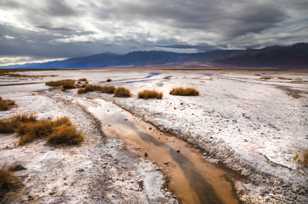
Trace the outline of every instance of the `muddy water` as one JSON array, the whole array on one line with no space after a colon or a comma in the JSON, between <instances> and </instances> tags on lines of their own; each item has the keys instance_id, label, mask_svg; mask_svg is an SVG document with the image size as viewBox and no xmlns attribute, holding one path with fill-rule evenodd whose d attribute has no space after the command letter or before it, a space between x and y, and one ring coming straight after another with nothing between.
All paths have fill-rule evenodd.
<instances>
[{"instance_id":1,"label":"muddy water","mask_svg":"<svg viewBox=\"0 0 308 204\"><path fill-rule=\"evenodd\" d=\"M92 100L92 106L87 105L89 111L103 123L102 127L105 134L109 137L114 137L119 138L126 143L128 149L133 151L143 157L152 161L157 164L168 178L168 187L177 197L181 203L188 204L233 204L238 203L231 184L228 180L225 172L221 169L207 162L202 157L199 151L193 148L185 142L170 135L161 132L151 125L146 123L111 103L96 99L94 104Z\"/></svg>"}]
</instances>

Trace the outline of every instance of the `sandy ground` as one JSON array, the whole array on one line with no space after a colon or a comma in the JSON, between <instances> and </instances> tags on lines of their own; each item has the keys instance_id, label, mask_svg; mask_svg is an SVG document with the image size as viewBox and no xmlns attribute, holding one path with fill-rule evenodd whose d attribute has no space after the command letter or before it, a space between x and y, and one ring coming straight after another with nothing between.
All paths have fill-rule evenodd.
<instances>
[{"instance_id":1,"label":"sandy ground","mask_svg":"<svg viewBox=\"0 0 308 204\"><path fill-rule=\"evenodd\" d=\"M108 95L91 93L84 96L96 97L113 102L163 130L170 132L196 146L204 152L205 159L221 164L241 174L246 179L236 180L235 184L238 195L244 203L308 203L308 169L294 161L295 154L308 148L308 73L279 72L207 71L111 71L90 70L84 71L47 71L43 74L55 74L62 78L87 78L93 83L105 84L106 79L110 78L114 81L108 84L129 87L135 96L128 99L115 98ZM147 196L146 190L138 190L138 180L147 180L143 176L157 174L160 179L153 188L162 189L163 179L161 173L156 170L154 165L134 156L123 152L120 141L107 140L106 145L102 145L99 128L92 118L80 109L80 114L76 114L79 107L70 107L71 101L65 102L61 93L58 94L61 99L57 100L57 94L50 97L39 94L32 97L31 92L46 89L42 82L52 78L16 80L11 78L0 81L0 95L15 100L20 108L11 112L34 110L44 117L68 114L83 130L90 131L88 134L97 136L90 139L80 148L73 148L69 150L54 149L44 146L44 142L38 142L23 148L14 148L15 136L2 136L0 143L1 150L0 161L23 161L27 169L27 178L30 184L36 186L37 179L31 183L31 180L44 165L63 165L62 170L53 170L54 175L58 171L69 180L74 180L73 185L84 187L96 182L96 178L124 178L120 181L103 181L105 190L98 190L97 188L85 195L78 192L69 192L65 189L62 177L56 177L56 182L39 181L43 189L45 185L48 190L39 198L38 193L29 190L29 194L36 199L43 201L57 198L49 195L52 188L51 182L62 194L77 195L64 197L72 203L78 203L81 195L86 196L89 202L95 202L95 198L100 197L102 192L108 192L104 197L106 203L112 201L116 203L123 198L131 200L144 201ZM188 86L197 88L200 92L200 97L182 97L172 96L168 94L171 88L177 86ZM163 100L154 100L144 101L136 97L137 92L146 88L154 89L165 92ZM159 203L163 200L170 203L175 202L171 196L165 190L159 190L152 200ZM33 83L38 83L20 86L1 86L1 85L21 83ZM79 171L73 168L88 168L89 165L93 165L92 171ZM47 171L41 170L40 178L46 178ZM74 90L65 94L71 97L77 96ZM260 76L273 76L268 80L260 80ZM91 151L95 151L98 158L89 156ZM100 159L105 161L107 168L102 168ZM141 173L137 169L148 169L147 174ZM123 167L115 161L127 161ZM61 157L69 158L68 163L64 163ZM0 113L4 117L11 113ZM124 172L121 168L130 169ZM75 162L79 164L71 168ZM86 178L77 181L79 177ZM36 154L37 150L43 154ZM35 159L30 158L31 153ZM74 152L76 156L72 159ZM128 172L132 173L127 177Z\"/></svg>"}]
</instances>

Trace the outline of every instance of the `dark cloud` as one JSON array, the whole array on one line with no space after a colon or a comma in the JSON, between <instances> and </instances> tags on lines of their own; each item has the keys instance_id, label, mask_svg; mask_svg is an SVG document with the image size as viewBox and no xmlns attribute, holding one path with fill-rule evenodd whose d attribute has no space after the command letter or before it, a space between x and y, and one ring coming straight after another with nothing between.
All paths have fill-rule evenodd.
<instances>
[{"instance_id":1,"label":"dark cloud","mask_svg":"<svg viewBox=\"0 0 308 204\"><path fill-rule=\"evenodd\" d=\"M157 0L153 1L139 0L76 0L72 1L64 0L44 0L28 2L21 0L0 0L0 56L26 56L44 58L57 58L87 55L106 51L111 52L127 52L133 50L152 49L156 48L195 49L199 51L204 51L219 48L234 48L259 47L276 44L284 44L307 41L308 35L307 15L308 11L308 0L259 0L255 1L239 0L219 0L215 1L207 0Z\"/></svg>"}]
</instances>

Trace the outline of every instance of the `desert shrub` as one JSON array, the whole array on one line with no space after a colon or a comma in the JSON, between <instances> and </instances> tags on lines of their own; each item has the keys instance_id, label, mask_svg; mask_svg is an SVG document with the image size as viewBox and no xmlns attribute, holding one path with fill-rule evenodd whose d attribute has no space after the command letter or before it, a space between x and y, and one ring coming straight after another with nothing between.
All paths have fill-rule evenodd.
<instances>
[{"instance_id":1,"label":"desert shrub","mask_svg":"<svg viewBox=\"0 0 308 204\"><path fill-rule=\"evenodd\" d=\"M84 94L90 92L98 92L110 94L113 94L115 90L115 87L113 86L106 86L92 85L89 85L85 86L85 87L78 90L78 94Z\"/></svg>"},{"instance_id":2,"label":"desert shrub","mask_svg":"<svg viewBox=\"0 0 308 204\"><path fill-rule=\"evenodd\" d=\"M78 81L85 81L83 82L89 81L85 78L80 78L82 79L78 79Z\"/></svg>"},{"instance_id":3,"label":"desert shrub","mask_svg":"<svg viewBox=\"0 0 308 204\"><path fill-rule=\"evenodd\" d=\"M69 145L77 145L81 144L84 140L84 139L83 135L79 132L78 132L74 126L70 125L65 125L65 124L55 128L53 132L48 136L47 140L48 144L55 145L62 145L60 144Z\"/></svg>"},{"instance_id":4,"label":"desert shrub","mask_svg":"<svg viewBox=\"0 0 308 204\"><path fill-rule=\"evenodd\" d=\"M16 192L20 189L23 185L19 178L16 176L10 171L2 167L0 170L0 203L5 202L4 199L4 198L7 193Z\"/></svg>"},{"instance_id":5,"label":"desert shrub","mask_svg":"<svg viewBox=\"0 0 308 204\"><path fill-rule=\"evenodd\" d=\"M272 79L272 76L262 76L261 75L260 80L268 80Z\"/></svg>"},{"instance_id":6,"label":"desert shrub","mask_svg":"<svg viewBox=\"0 0 308 204\"><path fill-rule=\"evenodd\" d=\"M284 77L277 77L278 79L283 80L292 80L292 78Z\"/></svg>"},{"instance_id":7,"label":"desert shrub","mask_svg":"<svg viewBox=\"0 0 308 204\"><path fill-rule=\"evenodd\" d=\"M307 168L308 166L308 150L307 150L302 153L303 155L303 163Z\"/></svg>"},{"instance_id":8,"label":"desert shrub","mask_svg":"<svg viewBox=\"0 0 308 204\"><path fill-rule=\"evenodd\" d=\"M109 78L105 81L108 82L112 82L112 79Z\"/></svg>"},{"instance_id":9,"label":"desert shrub","mask_svg":"<svg viewBox=\"0 0 308 204\"><path fill-rule=\"evenodd\" d=\"M130 91L126 88L124 87L119 87L115 89L114 92L114 96L117 97L130 97L131 95Z\"/></svg>"},{"instance_id":10,"label":"desert shrub","mask_svg":"<svg viewBox=\"0 0 308 204\"><path fill-rule=\"evenodd\" d=\"M162 99L163 95L163 94L164 93L153 90L144 90L138 93L138 98L147 99Z\"/></svg>"},{"instance_id":11,"label":"desert shrub","mask_svg":"<svg viewBox=\"0 0 308 204\"><path fill-rule=\"evenodd\" d=\"M27 122L22 124L18 127L16 132L17 132L19 136L20 134L19 145L23 145L27 143L29 143L39 138L43 138L46 137L53 132L54 125L52 121L48 120L37 120L39 121L31 122Z\"/></svg>"},{"instance_id":12,"label":"desert shrub","mask_svg":"<svg viewBox=\"0 0 308 204\"><path fill-rule=\"evenodd\" d=\"M30 122L34 122L37 120L35 116L32 114L20 114L22 115L17 115L11 118L3 119L0 120L0 133L13 133L17 131L17 130L21 125L21 124Z\"/></svg>"},{"instance_id":13,"label":"desert shrub","mask_svg":"<svg viewBox=\"0 0 308 204\"><path fill-rule=\"evenodd\" d=\"M0 111L6 111L10 109L16 105L14 101L12 100L6 100L1 97L0 98Z\"/></svg>"},{"instance_id":14,"label":"desert shrub","mask_svg":"<svg viewBox=\"0 0 308 204\"><path fill-rule=\"evenodd\" d=\"M295 154L294 159L295 161L301 164L306 167L308 167L308 150L305 150L301 152Z\"/></svg>"},{"instance_id":15,"label":"desert shrub","mask_svg":"<svg viewBox=\"0 0 308 204\"><path fill-rule=\"evenodd\" d=\"M196 89L192 88L187 88L179 87L177 88L173 88L170 92L171 95L187 96L198 96L199 94L199 93Z\"/></svg>"},{"instance_id":16,"label":"desert shrub","mask_svg":"<svg viewBox=\"0 0 308 204\"><path fill-rule=\"evenodd\" d=\"M62 117L55 120L46 119L38 120L35 116L31 115L20 115L12 118L0 120L0 133L12 133L16 132L19 137L19 145L24 145L37 139L42 138L47 138L48 143L53 144L57 143L60 144L66 144L70 145L79 144L84 140L82 134L78 132L71 122L67 117ZM69 138L72 138L70 143Z\"/></svg>"},{"instance_id":17,"label":"desert shrub","mask_svg":"<svg viewBox=\"0 0 308 204\"><path fill-rule=\"evenodd\" d=\"M64 90L77 88L75 86L75 84L76 80L68 79L64 79L66 80L51 81L44 83L48 86L53 87L59 87L57 88L61 87L63 91Z\"/></svg>"}]
</instances>

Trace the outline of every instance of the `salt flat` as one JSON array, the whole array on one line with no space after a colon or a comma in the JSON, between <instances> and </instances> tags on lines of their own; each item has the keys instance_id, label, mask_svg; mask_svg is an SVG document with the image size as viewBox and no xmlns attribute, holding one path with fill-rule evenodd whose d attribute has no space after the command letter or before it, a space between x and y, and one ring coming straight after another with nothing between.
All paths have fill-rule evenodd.
<instances>
[{"instance_id":1,"label":"salt flat","mask_svg":"<svg viewBox=\"0 0 308 204\"><path fill-rule=\"evenodd\" d=\"M221 165L238 173L242 178L234 178L235 188L238 195L244 203L308 203L308 169L296 161L293 157L308 149L308 76L307 72L249 71L196 70L140 70L136 69L128 70L118 70L84 70L44 71L45 75L58 75L53 77L34 79L1 78L0 85L0 96L16 100L18 107L10 111L0 113L0 117L7 117L17 112L36 112L41 117L54 117L65 114L69 116L89 135L100 135L99 127L95 127L95 116L89 115L82 111L82 101L90 99L101 99L111 102L161 129L192 144L204 153L204 159ZM55 90L51 91L44 84L46 80L87 78L92 84L104 84L128 87L134 95L130 98L116 98L111 95L93 93L78 95L75 90L64 92ZM32 144L32 148L14 148L14 137L5 135L0 143L1 161L14 161L31 153L35 159L28 166L33 177L39 164L45 162L41 155L35 155L36 148L53 156L58 160L57 152L64 150L45 149L39 142ZM104 150L113 146L112 152L122 152L111 154L115 159L124 152L118 149L121 145L118 141L111 140L107 145L98 150L94 144L99 144L94 136L82 147L73 151L97 151L95 155L102 154L103 161L106 154L101 152L112 150ZM156 188L162 188L164 182L161 173L155 171L155 164L148 163L143 159L125 155L134 165L127 164L130 171L134 173L136 178L132 177L135 186L139 177L146 174L138 175L137 167L147 163L151 172L160 175L161 182L156 183ZM143 201L143 196L147 196L144 190L140 193L121 189L127 189L127 177L123 176L123 179L110 187L110 192L119 190L119 195L130 195L139 201ZM171 89L178 86L193 87L200 91L200 96L192 97L185 97L168 95ZM153 89L164 92L163 100L144 100L136 98L137 93L144 89ZM153 196L153 203L161 199L170 203L175 202L165 189ZM76 158L72 162L92 162L97 165L95 158ZM22 74L37 74L33 70ZM110 193L105 202L113 199ZM112 175L123 174L121 170ZM118 166L110 161L109 166ZM53 188L48 183L46 189ZM72 180L80 178L77 174ZM270 79L262 80L265 75ZM89 184L77 184L84 187ZM87 183L95 182L95 178ZM110 78L111 82L105 82Z\"/></svg>"}]
</instances>

